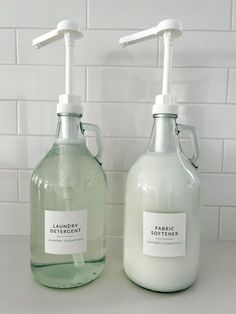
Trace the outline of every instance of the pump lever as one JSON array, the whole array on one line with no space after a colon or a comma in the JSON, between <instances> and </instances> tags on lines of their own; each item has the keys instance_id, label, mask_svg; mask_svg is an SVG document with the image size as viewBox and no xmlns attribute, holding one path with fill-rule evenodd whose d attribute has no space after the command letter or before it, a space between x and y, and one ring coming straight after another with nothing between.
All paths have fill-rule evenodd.
<instances>
[{"instance_id":1,"label":"pump lever","mask_svg":"<svg viewBox=\"0 0 236 314\"><path fill-rule=\"evenodd\" d=\"M182 35L182 28L181 23L176 20L172 19L168 19L161 21L157 26L137 33L120 38L119 43L122 47L125 47L129 45L135 44L135 43L144 41L155 37L162 36L167 32L171 32L172 39L173 38L178 37Z\"/></svg>"},{"instance_id":2,"label":"pump lever","mask_svg":"<svg viewBox=\"0 0 236 314\"><path fill-rule=\"evenodd\" d=\"M64 37L65 33L71 33L74 35L74 39L78 39L83 37L82 33L80 32L80 28L78 24L74 22L68 20L64 20L60 22L59 22L57 26L57 28L38 37L33 40L33 46L38 49L42 47L60 39Z\"/></svg>"}]
</instances>

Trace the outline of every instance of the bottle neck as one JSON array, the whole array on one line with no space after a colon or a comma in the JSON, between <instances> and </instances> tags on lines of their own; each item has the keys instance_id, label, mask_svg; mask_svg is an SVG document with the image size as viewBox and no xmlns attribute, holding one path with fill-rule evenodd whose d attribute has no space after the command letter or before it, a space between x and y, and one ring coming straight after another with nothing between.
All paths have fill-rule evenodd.
<instances>
[{"instance_id":1,"label":"bottle neck","mask_svg":"<svg viewBox=\"0 0 236 314\"><path fill-rule=\"evenodd\" d=\"M80 116L73 114L59 114L58 117L58 121L56 135L56 141L61 141L59 140L66 141L71 141L82 142L84 141L84 137L82 129L81 116Z\"/></svg>"},{"instance_id":2,"label":"bottle neck","mask_svg":"<svg viewBox=\"0 0 236 314\"><path fill-rule=\"evenodd\" d=\"M168 114L159 114L154 116L154 122L152 131L147 151L152 152L167 153L176 152L179 148L179 143L177 133L177 128L176 121L177 117L176 115Z\"/></svg>"}]
</instances>

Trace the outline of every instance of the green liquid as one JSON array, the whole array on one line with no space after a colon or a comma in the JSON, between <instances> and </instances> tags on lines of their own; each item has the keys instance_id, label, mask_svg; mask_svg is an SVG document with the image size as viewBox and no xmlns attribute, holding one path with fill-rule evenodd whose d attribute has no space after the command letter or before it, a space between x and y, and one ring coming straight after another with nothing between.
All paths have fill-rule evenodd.
<instances>
[{"instance_id":1,"label":"green liquid","mask_svg":"<svg viewBox=\"0 0 236 314\"><path fill-rule=\"evenodd\" d=\"M106 210L106 194L107 186L105 173L100 165L97 161L90 153L84 143L55 143L49 152L35 169L32 175L31 182L31 267L34 278L43 285L56 288L70 288L84 285L92 281L98 277L104 269L105 259L105 232ZM84 209L87 208L87 248L86 252L71 255L67 254L51 254L45 253L45 210L56 211L68 211Z\"/></svg>"},{"instance_id":2,"label":"green liquid","mask_svg":"<svg viewBox=\"0 0 236 314\"><path fill-rule=\"evenodd\" d=\"M86 262L82 268L75 267L74 263L69 263L53 265L46 265L38 266L31 263L31 269L34 277L37 281L46 286L54 288L70 288L82 286L91 282L97 278L101 274L104 269L105 263L105 258L99 261L88 263Z\"/></svg>"}]
</instances>

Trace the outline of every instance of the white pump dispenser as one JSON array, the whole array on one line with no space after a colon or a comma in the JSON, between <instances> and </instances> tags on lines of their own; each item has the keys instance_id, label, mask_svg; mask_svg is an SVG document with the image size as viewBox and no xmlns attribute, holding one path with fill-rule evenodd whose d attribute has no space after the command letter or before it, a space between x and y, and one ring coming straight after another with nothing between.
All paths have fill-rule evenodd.
<instances>
[{"instance_id":1,"label":"white pump dispenser","mask_svg":"<svg viewBox=\"0 0 236 314\"><path fill-rule=\"evenodd\" d=\"M83 37L83 35L80 31L80 28L78 24L69 20L64 20L58 23L57 28L33 40L33 46L38 49L43 47L56 41L64 38L65 42L66 61L65 82L65 94L59 95L59 102L57 106L57 113L76 113L82 115L82 111L81 100L79 96L73 94L74 55L75 42Z\"/></svg>"},{"instance_id":2,"label":"white pump dispenser","mask_svg":"<svg viewBox=\"0 0 236 314\"><path fill-rule=\"evenodd\" d=\"M164 56L163 73L163 77L162 94L156 96L156 100L153 106L153 114L159 114L164 113L177 114L178 110L176 102L176 97L171 94L171 86L172 64L172 60L173 40L177 37L182 36L182 28L181 23L177 21L172 19L167 19L162 21L155 27L127 36L120 38L119 44L123 47L137 43L143 41L154 38L163 36L164 42Z\"/></svg>"},{"instance_id":3,"label":"white pump dispenser","mask_svg":"<svg viewBox=\"0 0 236 314\"><path fill-rule=\"evenodd\" d=\"M178 107L175 95L171 94L171 86L172 66L173 44L174 39L181 36L183 32L181 23L179 21L172 19L166 19L162 21L157 25L158 26L137 33L120 38L119 43L122 47L125 47L131 45L150 39L163 36L164 44L163 76L162 90L162 94L157 95L155 99L155 104L153 105L152 112L153 115L162 114L171 114L178 115ZM199 149L198 135L197 134L194 127L188 125L178 124L178 131L185 130L189 131L192 143L193 149L193 154L189 159L193 165L197 168L197 164L196 163L198 159Z\"/></svg>"},{"instance_id":4,"label":"white pump dispenser","mask_svg":"<svg viewBox=\"0 0 236 314\"><path fill-rule=\"evenodd\" d=\"M152 110L154 121L149 143L146 151L132 166L127 176L125 196L123 261L124 269L128 277L137 284L145 288L157 291L169 292L181 290L191 286L196 279L198 266L200 234L199 221L199 196L200 182L195 168L198 157L198 139L194 127L176 123L178 108L175 97L171 92L171 75L173 40L182 34L181 24L177 21L169 19L161 22L155 27L120 39L120 45L126 46L159 36L163 36L164 42L164 54L162 94L157 96ZM179 139L179 134L182 129L186 129L190 132L194 154L189 159L182 150Z\"/></svg>"}]
</instances>

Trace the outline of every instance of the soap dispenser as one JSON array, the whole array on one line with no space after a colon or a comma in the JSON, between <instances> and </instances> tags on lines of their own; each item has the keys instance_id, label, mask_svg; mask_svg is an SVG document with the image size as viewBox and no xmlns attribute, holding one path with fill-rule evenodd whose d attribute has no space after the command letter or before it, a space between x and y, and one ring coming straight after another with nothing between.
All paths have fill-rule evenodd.
<instances>
[{"instance_id":1,"label":"soap dispenser","mask_svg":"<svg viewBox=\"0 0 236 314\"><path fill-rule=\"evenodd\" d=\"M151 290L163 292L172 292L182 290L192 285L196 279L198 271L200 238L199 215L200 181L197 173L198 147L198 138L195 130L192 126L182 125L176 122L178 115L178 106L175 98L171 91L171 71L173 40L182 34L181 24L177 20L168 19L161 22L155 27L120 39L120 43L123 47L163 35L164 45L164 54L162 94L157 96L152 111L154 122L147 150L133 165L128 173L125 194L124 233L124 243L123 262L125 273L134 283ZM193 154L191 158L187 157L181 148L179 135L182 130L190 133L193 149Z\"/></svg>"},{"instance_id":2,"label":"soap dispenser","mask_svg":"<svg viewBox=\"0 0 236 314\"><path fill-rule=\"evenodd\" d=\"M64 38L66 53L65 94L60 95L57 110L58 122L55 141L50 150L33 171L31 179L31 267L34 278L43 285L56 288L70 288L84 285L96 279L104 269L105 259L105 217L107 182L106 177L101 165L102 151L100 129L95 125L83 123L81 119L83 114L80 97L73 94L73 73L74 69L73 60L75 41L82 37L79 26L72 21L64 20L58 24L57 28L35 39L32 43L37 49ZM86 145L85 134L86 130L94 133L97 145L97 154L93 157Z\"/></svg>"}]
</instances>

